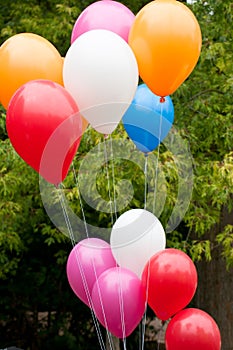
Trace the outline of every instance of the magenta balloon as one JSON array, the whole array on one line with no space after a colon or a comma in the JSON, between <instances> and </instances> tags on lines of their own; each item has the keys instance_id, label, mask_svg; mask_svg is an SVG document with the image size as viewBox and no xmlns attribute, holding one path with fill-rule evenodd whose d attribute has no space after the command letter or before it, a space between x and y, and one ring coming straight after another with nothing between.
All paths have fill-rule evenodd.
<instances>
[{"instance_id":1,"label":"magenta balloon","mask_svg":"<svg viewBox=\"0 0 233 350\"><path fill-rule=\"evenodd\" d=\"M129 31L136 16L124 5L118 2L110 0L102 0L93 3L86 8L80 15L77 19L75 23L72 31L71 40L71 44L82 34L88 31L95 29L105 29L114 32L123 38L128 43L128 39Z\"/></svg>"},{"instance_id":2,"label":"magenta balloon","mask_svg":"<svg viewBox=\"0 0 233 350\"><path fill-rule=\"evenodd\" d=\"M110 245L106 242L100 239L96 238L88 238L79 242L72 250L68 258L67 265L67 277L70 285L75 294L87 305L90 307L92 306L90 298L93 286L97 279L104 271L117 265L111 251Z\"/></svg>"},{"instance_id":3,"label":"magenta balloon","mask_svg":"<svg viewBox=\"0 0 233 350\"><path fill-rule=\"evenodd\" d=\"M105 271L97 280L93 287L92 293L93 309L99 322L114 335L119 338L124 338L130 335L140 322L144 313L146 304L146 293L141 281L135 273L127 269L119 267L115 267Z\"/></svg>"}]
</instances>

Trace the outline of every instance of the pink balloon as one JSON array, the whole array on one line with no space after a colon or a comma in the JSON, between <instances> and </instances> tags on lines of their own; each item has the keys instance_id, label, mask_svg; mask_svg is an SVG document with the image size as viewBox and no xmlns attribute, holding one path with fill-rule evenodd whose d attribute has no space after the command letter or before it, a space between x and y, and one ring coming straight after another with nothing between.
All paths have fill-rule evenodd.
<instances>
[{"instance_id":1,"label":"pink balloon","mask_svg":"<svg viewBox=\"0 0 233 350\"><path fill-rule=\"evenodd\" d=\"M180 311L176 314L169 323L166 332L165 341L166 339L166 349L169 350L221 350L221 338L220 331L216 323L212 317L208 314L200 309L191 308Z\"/></svg>"},{"instance_id":2,"label":"pink balloon","mask_svg":"<svg viewBox=\"0 0 233 350\"><path fill-rule=\"evenodd\" d=\"M93 309L99 322L114 335L119 338L124 338L131 334L140 322L144 313L146 304L146 293L141 281L135 273L127 269L119 267L115 267L105 271L97 280L93 287L92 293Z\"/></svg>"},{"instance_id":3,"label":"pink balloon","mask_svg":"<svg viewBox=\"0 0 233 350\"><path fill-rule=\"evenodd\" d=\"M72 250L68 258L67 265L67 275L68 281L71 287L74 292L84 303L90 307L93 305L90 298L93 286L97 279L104 271L108 269L116 266L117 264L112 254L110 246L107 242L97 238L88 238L79 242Z\"/></svg>"},{"instance_id":4,"label":"pink balloon","mask_svg":"<svg viewBox=\"0 0 233 350\"><path fill-rule=\"evenodd\" d=\"M77 19L75 23L72 31L71 40L71 44L82 34L88 31L95 29L105 29L114 32L123 38L127 43L130 29L134 20L135 16L126 6L118 2L110 0L102 0L93 3L86 8L80 15Z\"/></svg>"}]
</instances>

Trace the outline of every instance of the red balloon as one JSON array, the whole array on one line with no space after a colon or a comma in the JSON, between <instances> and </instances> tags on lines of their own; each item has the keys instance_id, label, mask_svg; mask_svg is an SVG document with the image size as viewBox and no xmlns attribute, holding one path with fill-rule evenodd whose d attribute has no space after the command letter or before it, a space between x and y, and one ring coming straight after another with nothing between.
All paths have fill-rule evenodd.
<instances>
[{"instance_id":1,"label":"red balloon","mask_svg":"<svg viewBox=\"0 0 233 350\"><path fill-rule=\"evenodd\" d=\"M16 151L26 163L27 163L49 182L57 185L64 180L80 143L82 131L82 121L76 103L68 92L60 85L54 82L47 80L33 80L21 86L13 96L8 107L6 121L6 126L9 138Z\"/></svg>"},{"instance_id":2,"label":"red balloon","mask_svg":"<svg viewBox=\"0 0 233 350\"><path fill-rule=\"evenodd\" d=\"M215 321L210 315L203 311L195 308L189 308L181 311L175 315L169 323L166 332L165 340L166 342L166 349L169 350L221 350L221 337L219 329Z\"/></svg>"},{"instance_id":3,"label":"red balloon","mask_svg":"<svg viewBox=\"0 0 233 350\"><path fill-rule=\"evenodd\" d=\"M157 253L149 260L144 269L142 276L143 283L148 290L148 303L160 320L166 320L188 305L195 293L197 286L197 272L194 263L187 254L177 249L170 248L161 251Z\"/></svg>"}]
</instances>

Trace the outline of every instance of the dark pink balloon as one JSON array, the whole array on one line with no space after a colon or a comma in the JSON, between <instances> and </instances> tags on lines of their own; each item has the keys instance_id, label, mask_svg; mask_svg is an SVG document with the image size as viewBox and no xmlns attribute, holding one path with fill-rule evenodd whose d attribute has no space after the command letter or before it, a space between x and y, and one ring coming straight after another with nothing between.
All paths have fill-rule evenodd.
<instances>
[{"instance_id":1,"label":"dark pink balloon","mask_svg":"<svg viewBox=\"0 0 233 350\"><path fill-rule=\"evenodd\" d=\"M67 277L70 285L75 294L87 305L90 307L92 306L90 298L93 286L99 276L106 270L115 266L116 266L116 262L112 254L111 249L109 244L103 240L96 238L88 238L79 242L72 250L68 258L67 265Z\"/></svg>"},{"instance_id":2,"label":"dark pink balloon","mask_svg":"<svg viewBox=\"0 0 233 350\"><path fill-rule=\"evenodd\" d=\"M86 8L80 15L77 19L75 23L72 31L71 40L71 44L82 34L88 31L95 29L105 29L114 32L123 38L127 43L130 29L134 20L135 16L126 6L118 2L110 0L102 0L93 3Z\"/></svg>"},{"instance_id":3,"label":"dark pink balloon","mask_svg":"<svg viewBox=\"0 0 233 350\"><path fill-rule=\"evenodd\" d=\"M100 275L93 288L92 293L93 309L100 323L114 335L119 338L124 338L131 334L140 322L144 313L146 304L146 293L141 281L135 273L125 268L116 267L105 271L104 273Z\"/></svg>"}]
</instances>

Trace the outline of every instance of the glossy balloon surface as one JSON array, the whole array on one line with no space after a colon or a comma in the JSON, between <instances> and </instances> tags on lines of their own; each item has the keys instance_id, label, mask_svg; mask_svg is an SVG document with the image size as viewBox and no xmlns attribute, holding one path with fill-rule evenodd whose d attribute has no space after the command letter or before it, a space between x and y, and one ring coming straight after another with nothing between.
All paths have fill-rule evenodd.
<instances>
[{"instance_id":1,"label":"glossy balloon surface","mask_svg":"<svg viewBox=\"0 0 233 350\"><path fill-rule=\"evenodd\" d=\"M181 2L172 0L156 0L147 4L139 11L131 28L129 36L129 44L132 48L137 59L140 75L145 84L150 88L152 92L159 96L167 96L172 94L184 81L191 73L196 65L200 54L202 41L201 33L199 23L191 10Z\"/></svg>"},{"instance_id":2,"label":"glossy balloon surface","mask_svg":"<svg viewBox=\"0 0 233 350\"><path fill-rule=\"evenodd\" d=\"M21 33L13 36L8 39L1 45L0 50L0 93L2 105L7 109L9 103L11 98L18 88L27 82L32 80L43 79L49 80L63 85L62 71L63 69L63 60L60 54L53 44L41 36L31 33Z\"/></svg>"},{"instance_id":3,"label":"glossy balloon surface","mask_svg":"<svg viewBox=\"0 0 233 350\"><path fill-rule=\"evenodd\" d=\"M181 311L172 318L168 325L165 338L166 344L166 349L170 350L221 350L221 337L219 329L214 319L208 314L200 309L190 308Z\"/></svg>"},{"instance_id":4,"label":"glossy balloon surface","mask_svg":"<svg viewBox=\"0 0 233 350\"><path fill-rule=\"evenodd\" d=\"M142 277L144 284L148 290L148 303L160 320L167 320L179 311L187 306L194 296L197 286L197 272L194 264L190 257L180 250L172 248L168 248L155 254L145 266Z\"/></svg>"}]
</instances>

